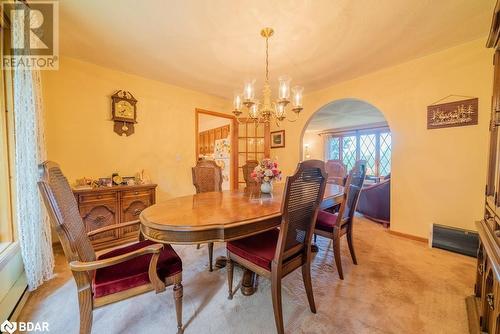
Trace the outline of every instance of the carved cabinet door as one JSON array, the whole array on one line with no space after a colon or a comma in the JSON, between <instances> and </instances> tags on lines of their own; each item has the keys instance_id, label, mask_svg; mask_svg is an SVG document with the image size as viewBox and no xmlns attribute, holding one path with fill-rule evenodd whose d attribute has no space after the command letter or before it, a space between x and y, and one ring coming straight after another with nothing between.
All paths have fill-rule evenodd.
<instances>
[{"instance_id":1,"label":"carved cabinet door","mask_svg":"<svg viewBox=\"0 0 500 334\"><path fill-rule=\"evenodd\" d=\"M118 219L116 205L113 201L113 203L97 203L99 204L92 203L80 205L80 213L84 223L87 233L94 230L111 225L118 224ZM95 243L107 242L116 239L118 236L117 231L113 230L112 231L104 232L92 237L91 240Z\"/></svg>"},{"instance_id":2,"label":"carved cabinet door","mask_svg":"<svg viewBox=\"0 0 500 334\"><path fill-rule=\"evenodd\" d=\"M142 211L149 206L152 205L151 193L149 190L139 192L135 191L131 192L124 192L121 200L122 216L122 222L125 223L133 221L139 221L139 216ZM120 237L134 237L138 235L139 231L139 225L134 225L120 229Z\"/></svg>"}]
</instances>

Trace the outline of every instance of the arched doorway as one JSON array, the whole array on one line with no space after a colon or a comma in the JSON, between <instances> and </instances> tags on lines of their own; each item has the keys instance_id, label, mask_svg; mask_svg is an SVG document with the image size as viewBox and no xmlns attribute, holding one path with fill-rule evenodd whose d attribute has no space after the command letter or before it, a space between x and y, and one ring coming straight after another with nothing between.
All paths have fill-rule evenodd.
<instances>
[{"instance_id":1,"label":"arched doorway","mask_svg":"<svg viewBox=\"0 0 500 334\"><path fill-rule=\"evenodd\" d=\"M388 124L382 112L370 103L361 100L348 98L330 102L319 109L310 117L302 132L301 143L301 160L316 159L327 161L334 160L339 164L343 164L348 172L352 168L357 160L365 160L367 164L367 175L364 187L366 191L360 198L358 209L368 217L388 225L390 220L390 184L392 145L392 135ZM386 196L386 200L380 198Z\"/></svg>"}]
</instances>

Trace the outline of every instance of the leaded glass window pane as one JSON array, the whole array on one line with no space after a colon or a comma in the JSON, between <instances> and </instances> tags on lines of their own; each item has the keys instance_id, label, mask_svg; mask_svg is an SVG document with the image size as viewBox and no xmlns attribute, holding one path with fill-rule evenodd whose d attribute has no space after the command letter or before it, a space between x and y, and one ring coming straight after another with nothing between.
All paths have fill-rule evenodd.
<instances>
[{"instance_id":1,"label":"leaded glass window pane","mask_svg":"<svg viewBox=\"0 0 500 334\"><path fill-rule=\"evenodd\" d=\"M340 159L340 138L338 137L331 137L329 140L328 160L336 160Z\"/></svg>"},{"instance_id":2,"label":"leaded glass window pane","mask_svg":"<svg viewBox=\"0 0 500 334\"><path fill-rule=\"evenodd\" d=\"M391 149L392 151L391 144L392 140L390 132L380 133L380 165L379 170L380 176L384 176L388 175L391 171Z\"/></svg>"},{"instance_id":3,"label":"leaded glass window pane","mask_svg":"<svg viewBox=\"0 0 500 334\"><path fill-rule=\"evenodd\" d=\"M367 175L376 175L376 168L375 164L376 158L376 134L368 134L366 135L360 135L360 160L365 160L366 162L367 172L366 170Z\"/></svg>"},{"instance_id":4,"label":"leaded glass window pane","mask_svg":"<svg viewBox=\"0 0 500 334\"><path fill-rule=\"evenodd\" d=\"M353 168L356 161L356 154L357 140L356 136L345 136L347 137L343 137L342 144L342 159L343 163L346 165L348 171L349 171Z\"/></svg>"}]
</instances>

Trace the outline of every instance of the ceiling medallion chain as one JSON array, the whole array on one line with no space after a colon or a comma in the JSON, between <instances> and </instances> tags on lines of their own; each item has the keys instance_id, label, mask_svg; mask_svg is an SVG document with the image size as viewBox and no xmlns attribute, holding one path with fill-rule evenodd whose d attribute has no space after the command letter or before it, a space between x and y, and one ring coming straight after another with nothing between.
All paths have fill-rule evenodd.
<instances>
[{"instance_id":1,"label":"ceiling medallion chain","mask_svg":"<svg viewBox=\"0 0 500 334\"><path fill-rule=\"evenodd\" d=\"M234 107L233 113L239 121L242 114L242 109L244 105L248 111L248 118L257 123L269 123L273 118L279 127L281 121L287 120L293 122L297 120L300 112L302 111L303 87L297 85L290 90L290 85L291 79L287 76L283 76L279 77L278 96L277 102L272 102L272 94L271 87L269 83L269 39L275 31L271 28L265 28L261 30L261 35L266 39L266 56L265 79L262 91L262 102L255 98L255 79L245 80L243 93L239 92L234 95L233 105ZM287 117L286 108L290 101L292 106L291 110L295 116L293 119Z\"/></svg>"}]
</instances>

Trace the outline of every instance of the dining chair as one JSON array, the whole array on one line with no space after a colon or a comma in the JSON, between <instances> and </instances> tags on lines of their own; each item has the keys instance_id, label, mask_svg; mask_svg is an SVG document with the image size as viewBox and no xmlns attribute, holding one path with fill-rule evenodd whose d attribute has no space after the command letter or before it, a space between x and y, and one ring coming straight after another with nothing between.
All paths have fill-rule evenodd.
<instances>
[{"instance_id":1,"label":"dining chair","mask_svg":"<svg viewBox=\"0 0 500 334\"><path fill-rule=\"evenodd\" d=\"M308 160L298 164L294 175L287 177L283 198L281 210L282 217L280 227L255 235L233 241L227 242L227 264L229 299L233 299L233 274L234 266L233 261L263 277L271 279L272 293L272 300L277 331L280 334L284 333L281 292L281 279L298 268L302 267L302 276L311 312L316 313L316 309L313 294L310 269L311 263L311 240L318 209L324 194L327 176L324 167L324 162L317 160Z\"/></svg>"},{"instance_id":2,"label":"dining chair","mask_svg":"<svg viewBox=\"0 0 500 334\"><path fill-rule=\"evenodd\" d=\"M320 210L318 214L314 234L331 239L333 240L334 256L336 265L340 278L344 279L341 261L340 248L340 238L346 234L349 249L354 264L357 265L357 261L353 243L353 219L356 208L366 173L366 161L357 161L355 165L349 174L345 185L345 189L342 203L338 212L332 213L325 210Z\"/></svg>"},{"instance_id":3,"label":"dining chair","mask_svg":"<svg viewBox=\"0 0 500 334\"><path fill-rule=\"evenodd\" d=\"M222 191L222 169L212 160L199 160L194 168L192 166L192 176L193 184L196 189L196 193ZM212 272L213 270L213 250L214 242L208 243L209 265L209 271ZM197 247L199 250L200 246L198 243Z\"/></svg>"},{"instance_id":4,"label":"dining chair","mask_svg":"<svg viewBox=\"0 0 500 334\"><path fill-rule=\"evenodd\" d=\"M345 177L347 174L347 169L344 163L340 160L327 160L326 163L325 168L328 175L328 183L331 183L343 186L345 181Z\"/></svg>"},{"instance_id":5,"label":"dining chair","mask_svg":"<svg viewBox=\"0 0 500 334\"><path fill-rule=\"evenodd\" d=\"M51 224L57 233L77 286L80 318L80 334L91 333L93 314L93 309L153 290L157 293L164 292L167 286L173 285L173 290L177 320L177 333L182 333L182 307L183 287L181 282L182 278L182 261L170 245L163 245L147 240L141 241L119 248L114 249L97 256L91 244L89 237L104 232L108 232L121 226L117 225L107 226L86 234L84 223L80 215L76 201L69 184L58 165L53 162L47 161L39 165L40 177L38 186L49 215Z\"/></svg>"},{"instance_id":6,"label":"dining chair","mask_svg":"<svg viewBox=\"0 0 500 334\"><path fill-rule=\"evenodd\" d=\"M259 165L259 162L256 160L247 160L245 164L242 167L243 177L247 187L255 186L258 183L251 177L251 173L254 171L255 167Z\"/></svg>"}]
</instances>

